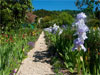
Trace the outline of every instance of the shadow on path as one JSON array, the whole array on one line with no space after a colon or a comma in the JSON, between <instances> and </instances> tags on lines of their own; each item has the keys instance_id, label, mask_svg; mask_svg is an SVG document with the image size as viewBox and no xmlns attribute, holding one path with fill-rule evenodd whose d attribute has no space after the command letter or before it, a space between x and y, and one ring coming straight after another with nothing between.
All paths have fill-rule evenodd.
<instances>
[{"instance_id":1,"label":"shadow on path","mask_svg":"<svg viewBox=\"0 0 100 75\"><path fill-rule=\"evenodd\" d=\"M33 60L35 62L39 62L43 63L47 62L45 63L50 63L50 55L48 51L49 50L45 51L36 51L33 56L34 57L36 58Z\"/></svg>"}]
</instances>

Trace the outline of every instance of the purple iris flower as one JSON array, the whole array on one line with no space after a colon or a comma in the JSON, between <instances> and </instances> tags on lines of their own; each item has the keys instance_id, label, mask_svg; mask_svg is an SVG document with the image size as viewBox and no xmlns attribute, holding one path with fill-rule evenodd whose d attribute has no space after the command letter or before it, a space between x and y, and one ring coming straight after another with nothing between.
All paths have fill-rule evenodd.
<instances>
[{"instance_id":1,"label":"purple iris flower","mask_svg":"<svg viewBox=\"0 0 100 75\"><path fill-rule=\"evenodd\" d=\"M84 44L84 40L83 42L80 38L78 38L74 40L74 44L79 45Z\"/></svg>"},{"instance_id":2,"label":"purple iris flower","mask_svg":"<svg viewBox=\"0 0 100 75\"><path fill-rule=\"evenodd\" d=\"M77 28L77 32L73 35L78 35L78 38L74 40L74 47L72 49L73 52L74 50L79 48L84 50L85 52L86 50L86 49L83 44L84 44L84 40L88 38L86 35L86 32L89 31L89 28L85 25L85 21L84 21L87 16L86 17L85 13L82 12L82 13L77 14L77 20L75 24Z\"/></svg>"},{"instance_id":3,"label":"purple iris flower","mask_svg":"<svg viewBox=\"0 0 100 75\"><path fill-rule=\"evenodd\" d=\"M83 19L87 17L85 14L86 13L80 12L82 13L77 14L77 19Z\"/></svg>"},{"instance_id":4,"label":"purple iris flower","mask_svg":"<svg viewBox=\"0 0 100 75\"><path fill-rule=\"evenodd\" d=\"M28 45L34 47L34 42L28 42Z\"/></svg>"},{"instance_id":5,"label":"purple iris flower","mask_svg":"<svg viewBox=\"0 0 100 75\"><path fill-rule=\"evenodd\" d=\"M66 26L64 25L62 25L62 28L66 29Z\"/></svg>"},{"instance_id":6,"label":"purple iris flower","mask_svg":"<svg viewBox=\"0 0 100 75\"><path fill-rule=\"evenodd\" d=\"M83 33L85 31L83 29L79 29L78 32Z\"/></svg>"},{"instance_id":7,"label":"purple iris flower","mask_svg":"<svg viewBox=\"0 0 100 75\"><path fill-rule=\"evenodd\" d=\"M16 73L16 71L14 70L11 72Z\"/></svg>"},{"instance_id":8,"label":"purple iris flower","mask_svg":"<svg viewBox=\"0 0 100 75\"><path fill-rule=\"evenodd\" d=\"M13 72L8 75L16 75L14 74L18 72L14 69L14 70L11 71Z\"/></svg>"},{"instance_id":9,"label":"purple iris flower","mask_svg":"<svg viewBox=\"0 0 100 75\"><path fill-rule=\"evenodd\" d=\"M84 40L83 42L80 38L78 38L74 40L74 47L72 49L73 52L76 48L77 50L79 46L81 50L82 48L85 52L86 50L86 49L83 44L84 44Z\"/></svg>"}]
</instances>

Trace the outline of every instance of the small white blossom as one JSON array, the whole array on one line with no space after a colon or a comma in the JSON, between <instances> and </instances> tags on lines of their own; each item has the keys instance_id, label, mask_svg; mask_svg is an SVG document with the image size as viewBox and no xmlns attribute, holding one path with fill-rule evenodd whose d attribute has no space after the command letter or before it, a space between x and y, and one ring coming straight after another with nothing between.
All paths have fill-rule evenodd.
<instances>
[{"instance_id":1,"label":"small white blossom","mask_svg":"<svg viewBox=\"0 0 100 75\"><path fill-rule=\"evenodd\" d=\"M54 23L53 27L45 28L44 31L46 31L50 33L56 34L56 33L59 29L59 34L58 35L62 34L63 30L58 26L55 24Z\"/></svg>"}]
</instances>

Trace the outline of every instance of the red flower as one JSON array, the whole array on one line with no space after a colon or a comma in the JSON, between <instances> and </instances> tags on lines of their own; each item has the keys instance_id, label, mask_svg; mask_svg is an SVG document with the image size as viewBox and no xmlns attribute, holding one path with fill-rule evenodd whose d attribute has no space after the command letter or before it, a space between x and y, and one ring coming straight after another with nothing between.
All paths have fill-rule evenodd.
<instances>
[{"instance_id":1,"label":"red flower","mask_svg":"<svg viewBox=\"0 0 100 75\"><path fill-rule=\"evenodd\" d=\"M9 40L12 41L12 37L10 37Z\"/></svg>"},{"instance_id":2,"label":"red flower","mask_svg":"<svg viewBox=\"0 0 100 75\"><path fill-rule=\"evenodd\" d=\"M5 36L6 37L8 37L7 33Z\"/></svg>"},{"instance_id":3,"label":"red flower","mask_svg":"<svg viewBox=\"0 0 100 75\"><path fill-rule=\"evenodd\" d=\"M8 42L8 40L5 41Z\"/></svg>"},{"instance_id":4,"label":"red flower","mask_svg":"<svg viewBox=\"0 0 100 75\"><path fill-rule=\"evenodd\" d=\"M14 42L12 37L9 38L10 42Z\"/></svg>"},{"instance_id":5,"label":"red flower","mask_svg":"<svg viewBox=\"0 0 100 75\"><path fill-rule=\"evenodd\" d=\"M23 34L22 37L23 38L26 36Z\"/></svg>"},{"instance_id":6,"label":"red flower","mask_svg":"<svg viewBox=\"0 0 100 75\"><path fill-rule=\"evenodd\" d=\"M98 55L100 55L100 52L98 52Z\"/></svg>"}]
</instances>

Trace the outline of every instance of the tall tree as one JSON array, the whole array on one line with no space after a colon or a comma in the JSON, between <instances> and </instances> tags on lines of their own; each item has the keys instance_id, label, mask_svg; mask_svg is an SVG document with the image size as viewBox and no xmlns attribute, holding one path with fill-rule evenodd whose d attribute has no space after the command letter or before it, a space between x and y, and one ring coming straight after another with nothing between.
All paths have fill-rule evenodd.
<instances>
[{"instance_id":1,"label":"tall tree","mask_svg":"<svg viewBox=\"0 0 100 75\"><path fill-rule=\"evenodd\" d=\"M0 0L0 28L6 29L7 28L8 29L13 28L20 27L20 24L24 22L26 17L26 12L32 9L33 8L31 2L31 0Z\"/></svg>"},{"instance_id":2,"label":"tall tree","mask_svg":"<svg viewBox=\"0 0 100 75\"><path fill-rule=\"evenodd\" d=\"M83 10L82 9L88 10L86 11L90 13L95 11L95 14L98 19L100 19L100 0L76 0L76 5L79 9Z\"/></svg>"},{"instance_id":3,"label":"tall tree","mask_svg":"<svg viewBox=\"0 0 100 75\"><path fill-rule=\"evenodd\" d=\"M76 6L80 9L81 9L87 6L89 8L93 10L94 9L96 10L94 11L99 11L100 9L100 0L76 0Z\"/></svg>"}]
</instances>

